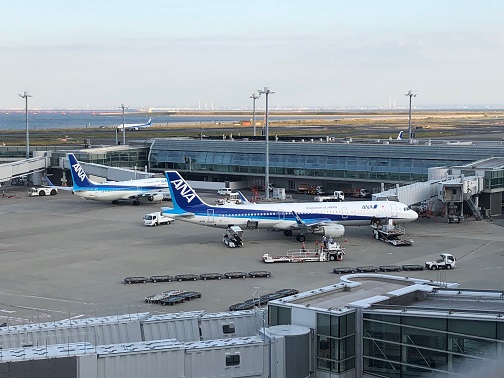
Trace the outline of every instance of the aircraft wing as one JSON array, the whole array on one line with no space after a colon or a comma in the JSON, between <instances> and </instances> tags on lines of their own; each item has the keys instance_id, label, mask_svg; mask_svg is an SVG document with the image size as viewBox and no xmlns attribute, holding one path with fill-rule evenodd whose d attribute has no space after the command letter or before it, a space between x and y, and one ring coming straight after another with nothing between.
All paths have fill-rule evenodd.
<instances>
[{"instance_id":1,"label":"aircraft wing","mask_svg":"<svg viewBox=\"0 0 504 378\"><path fill-rule=\"evenodd\" d=\"M329 219L321 219L319 218L315 220L303 220L297 213L293 211L292 213L296 219L296 225L292 225L293 228L301 228L299 227L311 228L320 226L332 223L335 223Z\"/></svg>"},{"instance_id":2,"label":"aircraft wing","mask_svg":"<svg viewBox=\"0 0 504 378\"><path fill-rule=\"evenodd\" d=\"M73 191L73 187L63 186L57 186L52 183L49 179L50 178L46 177L47 185L41 185L44 187L50 187L57 188L59 190Z\"/></svg>"},{"instance_id":3,"label":"aircraft wing","mask_svg":"<svg viewBox=\"0 0 504 378\"><path fill-rule=\"evenodd\" d=\"M154 189L156 190L144 191L139 191L138 193L129 195L128 198L129 199L135 199L153 196L160 194L166 194L170 192L165 189Z\"/></svg>"}]
</instances>

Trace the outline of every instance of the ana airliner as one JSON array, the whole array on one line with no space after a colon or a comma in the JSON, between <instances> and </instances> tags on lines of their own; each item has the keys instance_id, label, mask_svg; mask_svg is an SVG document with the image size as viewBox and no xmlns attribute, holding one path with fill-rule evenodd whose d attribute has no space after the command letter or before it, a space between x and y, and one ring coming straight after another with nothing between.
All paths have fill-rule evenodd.
<instances>
[{"instance_id":1,"label":"ana airliner","mask_svg":"<svg viewBox=\"0 0 504 378\"><path fill-rule=\"evenodd\" d=\"M138 124L121 124L117 126L117 127L118 130L122 130L124 127L125 129L126 130L136 130L136 131L142 128L147 128L152 126L152 116L146 123Z\"/></svg>"},{"instance_id":2,"label":"ana airliner","mask_svg":"<svg viewBox=\"0 0 504 378\"><path fill-rule=\"evenodd\" d=\"M69 152L68 157L73 183L73 187L57 187L60 189L72 190L73 194L86 199L101 201L111 201L115 204L122 200L133 200L134 205L140 204L140 199L144 198L150 201L160 201L169 194L166 178L153 178L124 181L109 181L101 183L97 183L90 180L81 166L73 154Z\"/></svg>"},{"instance_id":3,"label":"ana airliner","mask_svg":"<svg viewBox=\"0 0 504 378\"><path fill-rule=\"evenodd\" d=\"M315 234L336 237L343 237L345 230L344 225L370 225L373 218L387 218L398 223L412 222L418 218L418 214L403 203L392 201L358 201L336 202L282 203L228 205L212 206L203 201L177 171L165 171L174 208L162 208L162 213L186 222L218 228L226 228L231 225L254 229L275 229L282 230L286 236L291 236L294 230L298 232L296 239L301 242L305 240L304 232L311 232Z\"/></svg>"}]
</instances>

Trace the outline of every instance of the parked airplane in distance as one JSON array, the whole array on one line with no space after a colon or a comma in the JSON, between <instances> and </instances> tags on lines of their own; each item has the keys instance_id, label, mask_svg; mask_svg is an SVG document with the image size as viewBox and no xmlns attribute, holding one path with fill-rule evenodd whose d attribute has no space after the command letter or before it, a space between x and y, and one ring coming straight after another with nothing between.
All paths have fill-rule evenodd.
<instances>
[{"instance_id":1,"label":"parked airplane in distance","mask_svg":"<svg viewBox=\"0 0 504 378\"><path fill-rule=\"evenodd\" d=\"M177 171L165 171L172 200L173 208L162 208L162 213L186 222L218 228L226 228L231 225L254 229L275 229L282 230L286 236L291 236L294 231L298 231L297 240L301 242L305 240L304 232L311 232L315 234L337 237L343 236L345 231L344 225L370 225L373 218L388 218L398 223L415 221L419 215L403 203L391 201L355 201L328 203L313 202L305 203L273 203L263 204L247 203L239 205L229 205L211 206L203 201Z\"/></svg>"},{"instance_id":2,"label":"parked airplane in distance","mask_svg":"<svg viewBox=\"0 0 504 378\"><path fill-rule=\"evenodd\" d=\"M124 126L125 130L132 130L137 131L142 128L147 128L152 126L152 117L150 117L148 121L146 123L138 124L121 124L117 126L118 131L119 130L122 130Z\"/></svg>"},{"instance_id":3,"label":"parked airplane in distance","mask_svg":"<svg viewBox=\"0 0 504 378\"><path fill-rule=\"evenodd\" d=\"M85 199L101 201L111 201L115 204L122 200L133 200L133 205L140 205L140 199L146 198L149 201L161 201L169 195L167 182L165 178L153 178L114 182L110 181L99 183L94 182L89 179L72 152L68 156L73 183L73 187L58 187L59 189L72 190L72 193Z\"/></svg>"}]
</instances>

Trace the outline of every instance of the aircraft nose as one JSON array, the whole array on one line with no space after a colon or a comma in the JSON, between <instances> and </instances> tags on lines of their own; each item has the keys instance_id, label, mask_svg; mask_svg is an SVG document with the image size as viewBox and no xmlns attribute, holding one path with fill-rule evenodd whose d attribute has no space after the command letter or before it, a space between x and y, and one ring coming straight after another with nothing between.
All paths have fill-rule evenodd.
<instances>
[{"instance_id":1,"label":"aircraft nose","mask_svg":"<svg viewBox=\"0 0 504 378\"><path fill-rule=\"evenodd\" d=\"M418 213L416 211L412 210L410 210L411 214L409 215L411 215L411 219L414 220L418 219Z\"/></svg>"}]
</instances>

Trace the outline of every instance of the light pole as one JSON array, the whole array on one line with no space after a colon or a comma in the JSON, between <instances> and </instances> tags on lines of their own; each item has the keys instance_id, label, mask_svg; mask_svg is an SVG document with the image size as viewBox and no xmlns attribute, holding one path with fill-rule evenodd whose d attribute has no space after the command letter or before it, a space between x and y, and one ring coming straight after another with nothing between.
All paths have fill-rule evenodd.
<instances>
[{"instance_id":1,"label":"light pole","mask_svg":"<svg viewBox=\"0 0 504 378\"><path fill-rule=\"evenodd\" d=\"M409 115L408 134L409 144L412 144L413 142L413 136L411 119L412 109L412 97L416 97L417 94L413 94L411 90L410 89L406 95L405 93L405 96L409 96Z\"/></svg>"},{"instance_id":2,"label":"light pole","mask_svg":"<svg viewBox=\"0 0 504 378\"><path fill-rule=\"evenodd\" d=\"M269 133L268 110L268 98L270 94L276 93L272 91L267 87L262 90L258 90L258 94L266 94L265 105L265 125L266 123L265 132L266 152L265 175L265 189L266 201L269 201Z\"/></svg>"},{"instance_id":3,"label":"light pole","mask_svg":"<svg viewBox=\"0 0 504 378\"><path fill-rule=\"evenodd\" d=\"M122 122L123 126L122 131L122 144L124 147L125 143L125 109L128 109L128 107L123 104L121 104L120 108L122 108Z\"/></svg>"},{"instance_id":4,"label":"light pole","mask_svg":"<svg viewBox=\"0 0 504 378\"><path fill-rule=\"evenodd\" d=\"M252 95L248 98L252 98L253 100L253 116L252 120L253 126L253 135L255 138L256 134L256 120L255 116L256 104L256 100L261 96L254 93L252 93Z\"/></svg>"},{"instance_id":5,"label":"light pole","mask_svg":"<svg viewBox=\"0 0 504 378\"><path fill-rule=\"evenodd\" d=\"M20 97L25 99L25 112L26 132L26 159L29 159L29 133L28 114L28 98L34 96L30 95L27 91L24 91L23 95L19 94Z\"/></svg>"}]
</instances>

